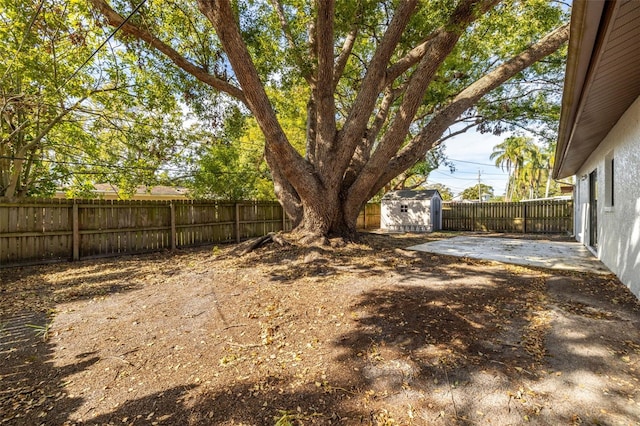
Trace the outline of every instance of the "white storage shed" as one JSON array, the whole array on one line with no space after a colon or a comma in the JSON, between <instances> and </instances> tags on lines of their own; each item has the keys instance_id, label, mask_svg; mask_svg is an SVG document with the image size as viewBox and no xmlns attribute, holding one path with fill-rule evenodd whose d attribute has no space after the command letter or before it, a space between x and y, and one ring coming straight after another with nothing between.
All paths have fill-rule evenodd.
<instances>
[{"instance_id":1,"label":"white storage shed","mask_svg":"<svg viewBox=\"0 0 640 426\"><path fill-rule=\"evenodd\" d=\"M381 228L386 231L407 232L429 232L441 230L442 226L442 198L437 190L398 190L389 192L383 196L381 204Z\"/></svg>"}]
</instances>

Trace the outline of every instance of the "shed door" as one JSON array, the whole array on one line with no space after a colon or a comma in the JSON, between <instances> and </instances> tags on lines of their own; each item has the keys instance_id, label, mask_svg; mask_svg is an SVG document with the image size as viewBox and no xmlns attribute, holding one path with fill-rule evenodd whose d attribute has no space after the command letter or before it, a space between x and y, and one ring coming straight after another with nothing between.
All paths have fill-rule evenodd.
<instances>
[{"instance_id":1,"label":"shed door","mask_svg":"<svg viewBox=\"0 0 640 426\"><path fill-rule=\"evenodd\" d=\"M436 231L441 230L441 200L435 196L432 203L431 214L431 219L432 231Z\"/></svg>"}]
</instances>

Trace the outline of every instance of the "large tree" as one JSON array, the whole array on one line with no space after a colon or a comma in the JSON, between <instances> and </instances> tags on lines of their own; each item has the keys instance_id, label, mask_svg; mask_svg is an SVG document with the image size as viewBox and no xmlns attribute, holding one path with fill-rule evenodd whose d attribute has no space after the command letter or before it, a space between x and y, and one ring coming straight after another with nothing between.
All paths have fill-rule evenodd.
<instances>
[{"instance_id":1,"label":"large tree","mask_svg":"<svg viewBox=\"0 0 640 426\"><path fill-rule=\"evenodd\" d=\"M73 195L88 195L93 183L112 183L125 192L134 190L138 184L154 184L158 179L158 168L177 155L182 146L192 141L191 134L183 124L182 113L173 93L158 73L147 73L140 65L140 58L113 41L98 49L107 36L93 21L87 3L81 0L0 0L0 126L0 197L48 196L61 186L68 188Z\"/></svg>"},{"instance_id":2,"label":"large tree","mask_svg":"<svg viewBox=\"0 0 640 426\"><path fill-rule=\"evenodd\" d=\"M265 137L264 155L271 171L277 197L301 234L311 238L335 235L350 237L355 234L356 218L363 204L396 177L424 159L426 152L446 138L477 125L498 130L499 114L508 115L516 122L518 111L531 110L520 106L549 101L547 79L557 79L562 57L554 54L568 39L568 25L561 7L545 0L477 0L401 1L268 0L248 2L225 0L196 0L201 15L195 14L189 3L162 2L156 6L148 4L128 22L124 22L132 3L125 1L90 0L109 25L121 27L121 32L152 52L160 53L182 71L182 79L194 88L193 78L237 101L253 115ZM306 146L303 153L296 149L282 125L269 93L295 90L306 95ZM517 81L523 84L504 84Z\"/></svg>"}]
</instances>

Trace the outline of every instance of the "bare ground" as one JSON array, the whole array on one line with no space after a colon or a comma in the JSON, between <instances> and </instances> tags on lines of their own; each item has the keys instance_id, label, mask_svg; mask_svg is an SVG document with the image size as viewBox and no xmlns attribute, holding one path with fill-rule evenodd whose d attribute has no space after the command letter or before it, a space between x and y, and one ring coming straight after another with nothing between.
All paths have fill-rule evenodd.
<instances>
[{"instance_id":1,"label":"bare ground","mask_svg":"<svg viewBox=\"0 0 640 426\"><path fill-rule=\"evenodd\" d=\"M143 256L0 270L0 424L21 425L147 425L287 425L292 424L459 425L635 425L640 424L640 303L614 276L568 273L406 251L401 248L450 235L382 236L370 234L361 243L339 248L265 247L239 258L233 254L237 247L209 248Z\"/></svg>"}]
</instances>

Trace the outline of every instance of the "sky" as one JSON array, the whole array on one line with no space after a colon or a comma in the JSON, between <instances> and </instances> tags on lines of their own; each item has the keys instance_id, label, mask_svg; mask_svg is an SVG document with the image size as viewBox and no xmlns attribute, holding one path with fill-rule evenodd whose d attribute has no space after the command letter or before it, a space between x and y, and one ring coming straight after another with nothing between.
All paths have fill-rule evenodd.
<instances>
[{"instance_id":1,"label":"sky","mask_svg":"<svg viewBox=\"0 0 640 426\"><path fill-rule=\"evenodd\" d=\"M455 171L451 173L449 167L442 165L428 176L428 184L440 183L450 188L455 196L465 189L478 183L478 171L480 171L481 183L494 187L494 196L504 195L508 176L507 172L496 166L490 158L494 146L500 143L510 135L506 134L499 136L491 134L482 134L471 130L465 133L445 141L445 154L455 167Z\"/></svg>"}]
</instances>

